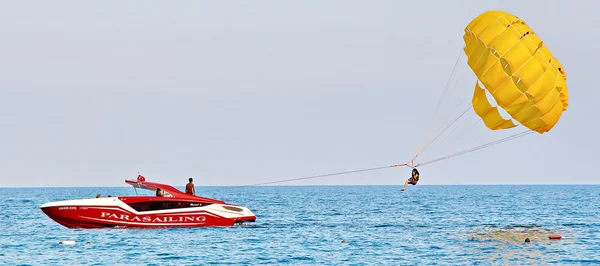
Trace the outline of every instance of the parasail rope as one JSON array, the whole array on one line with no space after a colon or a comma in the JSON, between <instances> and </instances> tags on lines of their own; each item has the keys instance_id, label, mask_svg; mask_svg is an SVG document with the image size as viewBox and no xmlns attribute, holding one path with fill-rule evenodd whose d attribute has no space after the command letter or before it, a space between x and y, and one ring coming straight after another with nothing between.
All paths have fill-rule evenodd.
<instances>
[{"instance_id":1,"label":"parasail rope","mask_svg":"<svg viewBox=\"0 0 600 266\"><path fill-rule=\"evenodd\" d=\"M449 159L502 143L535 133L533 130L529 130L506 137L487 143L465 150L431 160L423 163L415 164L415 159L426 149L432 144L451 127L462 117L468 112L472 105L470 103L469 106L435 137L415 154L408 163L369 168L347 171L309 176L278 180L247 185L227 187L207 190L211 191L234 188L240 188L256 186L273 184L312 179L340 175L379 170L394 167L406 166L412 168L429 164ZM453 69L446 83L445 88L436 105L436 109L434 111L426 129L426 133L430 131L433 124L432 122L439 110L442 102L450 87L454 88L457 85L451 86L450 84L452 79L456 73L458 66L458 64L463 55L463 49L461 49L457 58ZM452 109L454 110L448 114L454 113L459 106L460 107L462 100ZM421 143L425 141L427 134L424 134L422 138ZM448 121L450 117L444 118L444 124ZM461 135L470 128L466 128L460 135ZM445 142L449 135L441 141ZM456 98L455 102L461 99ZM450 134L454 133L455 129Z\"/></svg>"},{"instance_id":2,"label":"parasail rope","mask_svg":"<svg viewBox=\"0 0 600 266\"><path fill-rule=\"evenodd\" d=\"M349 174L354 173L371 171L395 167L408 166L408 164L396 164L392 165L370 168L361 169L348 171L332 173L317 175L303 177L279 180L266 182L247 185L239 186L229 187L218 189L212 189L208 191L213 191L217 190L235 188L240 188L247 187L264 185L280 183L302 180L304 180L331 176Z\"/></svg>"},{"instance_id":3,"label":"parasail rope","mask_svg":"<svg viewBox=\"0 0 600 266\"><path fill-rule=\"evenodd\" d=\"M240 186L229 187L210 189L204 191L216 191L225 189L240 188L264 185L281 183L302 180L312 179L330 176L349 174L354 173L371 171L384 169L389 168L405 166L412 168L425 165L430 164L455 157L482 149L488 147L499 144L504 142L531 134L536 132L528 130L494 141L472 148L459 152L422 163L418 164L414 164L414 160L412 160L408 163L400 164L389 165L385 166L362 169L347 171L302 177L272 181Z\"/></svg>"},{"instance_id":4,"label":"parasail rope","mask_svg":"<svg viewBox=\"0 0 600 266\"><path fill-rule=\"evenodd\" d=\"M450 82L454 76L455 75L458 64L464 53L462 48L461 48L458 55L454 66L450 76L449 77L446 83L445 88L437 103L436 108L433 113L431 118L428 123L426 130L427 133L433 125L433 120L439 109L441 105L442 100L450 87ZM424 134L421 140L422 144L425 140L426 134Z\"/></svg>"},{"instance_id":5,"label":"parasail rope","mask_svg":"<svg viewBox=\"0 0 600 266\"><path fill-rule=\"evenodd\" d=\"M470 105L457 117L456 117L454 121L453 121L433 139L424 147L416 153L412 159L412 160L416 159L416 157L432 144L434 142L447 130L463 116L470 110L471 105Z\"/></svg>"},{"instance_id":6,"label":"parasail rope","mask_svg":"<svg viewBox=\"0 0 600 266\"><path fill-rule=\"evenodd\" d=\"M481 149L499 144L510 140L529 135L530 134L535 133L535 131L527 130L528 131L521 132L504 138L487 143L476 147L472 148L459 152L432 160L422 163L415 165L415 167L433 163L436 162L448 159L465 154L476 151Z\"/></svg>"},{"instance_id":7,"label":"parasail rope","mask_svg":"<svg viewBox=\"0 0 600 266\"><path fill-rule=\"evenodd\" d=\"M418 164L414 164L414 159L407 163L390 165L378 167L369 168L347 171L324 174L302 177L287 179L278 180L247 185L230 187L211 189L205 191L216 191L224 189L241 188L247 187L264 185L281 183L301 180L305 180L318 178L332 176L363 172L378 170L389 168L405 166L412 168L441 161L472 152L488 147L531 134L536 132L528 130L494 141L466 150L446 156L442 157L422 163Z\"/></svg>"}]
</instances>

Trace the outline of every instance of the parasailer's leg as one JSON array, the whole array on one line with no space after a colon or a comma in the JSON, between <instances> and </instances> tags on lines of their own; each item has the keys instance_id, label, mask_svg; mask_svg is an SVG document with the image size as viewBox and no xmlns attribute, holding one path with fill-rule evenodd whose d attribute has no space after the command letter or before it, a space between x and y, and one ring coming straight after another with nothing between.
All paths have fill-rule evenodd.
<instances>
[{"instance_id":1,"label":"parasailer's leg","mask_svg":"<svg viewBox=\"0 0 600 266\"><path fill-rule=\"evenodd\" d=\"M401 190L401 191L405 191L407 187L408 183L409 185L409 180L408 178L405 182L404 186Z\"/></svg>"},{"instance_id":2,"label":"parasailer's leg","mask_svg":"<svg viewBox=\"0 0 600 266\"><path fill-rule=\"evenodd\" d=\"M408 185L408 184L415 185L416 185L418 181L413 177L410 178L405 181L405 185L404 186L401 190L401 191L405 191Z\"/></svg>"}]
</instances>

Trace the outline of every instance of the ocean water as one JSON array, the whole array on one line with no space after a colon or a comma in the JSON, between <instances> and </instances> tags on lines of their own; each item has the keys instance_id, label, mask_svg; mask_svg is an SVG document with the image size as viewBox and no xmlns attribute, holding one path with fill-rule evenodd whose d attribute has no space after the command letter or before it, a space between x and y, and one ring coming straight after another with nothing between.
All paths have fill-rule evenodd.
<instances>
[{"instance_id":1,"label":"ocean water","mask_svg":"<svg viewBox=\"0 0 600 266\"><path fill-rule=\"evenodd\" d=\"M237 265L267 264L272 265L425 265L437 264L468 265L474 264L537 265L557 264L562 265L600 264L600 186L428 186L424 185L410 186L406 192L400 192L398 186L287 186L231 188L225 187L198 187L197 192L202 195L249 207L257 216L257 221L243 226L220 228L124 229L67 229L48 218L39 209L40 204L50 201L93 197L97 194L128 195L134 194L133 188L124 187L96 188L0 188L3 199L0 203L0 265L208 265L212 264ZM561 234L562 240L548 240L548 234ZM76 245L60 245L58 241L75 240ZM524 243L524 236L530 237L532 242Z\"/></svg>"}]
</instances>

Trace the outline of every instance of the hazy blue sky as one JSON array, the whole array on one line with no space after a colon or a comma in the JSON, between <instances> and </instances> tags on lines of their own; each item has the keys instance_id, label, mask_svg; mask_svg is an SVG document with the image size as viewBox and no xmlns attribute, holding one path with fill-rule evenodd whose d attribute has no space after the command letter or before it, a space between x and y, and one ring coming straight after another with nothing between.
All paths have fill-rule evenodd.
<instances>
[{"instance_id":1,"label":"hazy blue sky","mask_svg":"<svg viewBox=\"0 0 600 266\"><path fill-rule=\"evenodd\" d=\"M422 184L479 184L600 183L596 170L600 113L595 105L598 101L598 54L595 49L600 37L599 4L589 1L437 1L138 1L6 1L0 7L0 123L0 186L125 186L124 179L135 178L139 170L150 180L181 186L193 175L197 185L242 185L312 175L404 163L414 155L463 44L462 31L469 21L488 9L503 9L526 20L566 68L571 105L551 133L526 137L420 168ZM401 184L409 176L409 168L393 168L364 173L331 177L284 184ZM454 92L468 100L475 82L464 61L458 66L465 74ZM430 159L472 147L469 137L460 142L447 139L455 148L431 147ZM469 130L493 141L498 135L475 121Z\"/></svg>"}]
</instances>

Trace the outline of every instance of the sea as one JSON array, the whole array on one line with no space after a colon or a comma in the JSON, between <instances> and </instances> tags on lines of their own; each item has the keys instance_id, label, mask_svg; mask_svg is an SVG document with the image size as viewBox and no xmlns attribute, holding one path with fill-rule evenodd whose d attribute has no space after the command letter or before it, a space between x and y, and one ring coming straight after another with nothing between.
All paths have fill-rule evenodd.
<instances>
[{"instance_id":1,"label":"sea","mask_svg":"<svg viewBox=\"0 0 600 266\"><path fill-rule=\"evenodd\" d=\"M600 265L600 185L416 185L401 193L399 186L266 186L244 187L197 187L197 194L248 207L258 216L256 222L232 227L150 229L68 229L49 219L38 207L44 202L112 195L136 195L132 187L38 188L0 188L0 265L272 265L559 265ZM548 235L562 235L562 240L550 240ZM71 245L58 244L62 241L76 241Z\"/></svg>"}]
</instances>

